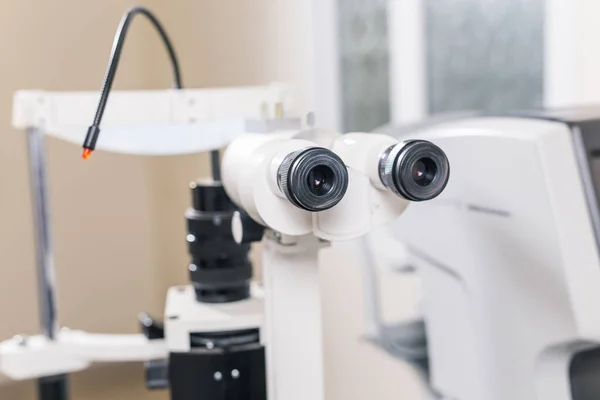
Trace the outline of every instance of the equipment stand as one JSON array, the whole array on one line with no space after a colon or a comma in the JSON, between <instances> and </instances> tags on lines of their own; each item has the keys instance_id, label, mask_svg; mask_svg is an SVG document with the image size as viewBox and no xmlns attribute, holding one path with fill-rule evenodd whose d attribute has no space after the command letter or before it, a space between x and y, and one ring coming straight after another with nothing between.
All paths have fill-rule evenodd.
<instances>
[{"instance_id":1,"label":"equipment stand","mask_svg":"<svg viewBox=\"0 0 600 400\"><path fill-rule=\"evenodd\" d=\"M56 309L55 274L48 205L47 184L44 149L44 132L37 128L28 128L27 132L29 159L31 187L31 198L34 211L33 215L37 258L38 291L40 316L43 333L51 340L56 340L59 328ZM68 400L67 379L65 375L56 376L38 379L39 395L39 400Z\"/></svg>"},{"instance_id":2,"label":"equipment stand","mask_svg":"<svg viewBox=\"0 0 600 400\"><path fill-rule=\"evenodd\" d=\"M299 237L284 237L273 231L266 233L263 243L263 265L266 313L265 318L268 392L270 400L324 400L322 319L321 314L321 302L318 272L318 251L327 245L311 235Z\"/></svg>"}]
</instances>

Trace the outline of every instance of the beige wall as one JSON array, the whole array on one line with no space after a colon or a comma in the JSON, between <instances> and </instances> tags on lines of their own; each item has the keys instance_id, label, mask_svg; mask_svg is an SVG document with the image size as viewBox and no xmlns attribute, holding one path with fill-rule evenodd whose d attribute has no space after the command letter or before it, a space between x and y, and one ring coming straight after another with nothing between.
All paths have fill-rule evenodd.
<instances>
[{"instance_id":1,"label":"beige wall","mask_svg":"<svg viewBox=\"0 0 600 400\"><path fill-rule=\"evenodd\" d=\"M189 205L188 181L208 173L206 156L167 157L155 159L98 153L88 162L81 161L77 147L49 139L47 148L59 291L60 321L69 327L105 332L137 332L136 314L143 310L161 315L166 287L186 282L187 255L185 246L183 210ZM0 270L0 338L38 331L34 262L25 139L23 134L10 128L11 96L16 89L93 90L100 87L112 39L120 16L131 3L125 0L4 0L0 2L0 48L2 56L0 83L0 177L4 194L0 199L0 251L2 263ZM265 83L275 80L288 80L301 84L300 101L312 102L311 73L310 3L287 0L148 0L137 2L152 7L166 25L180 56L185 86L195 87ZM360 292L360 271L350 257L336 257L324 271L328 399L360 400L371 397L382 399L409 399L415 384L407 377L408 387L397 380L399 376L407 376L403 367L361 341L363 304ZM163 48L146 22L139 20L131 31L116 82L116 89L159 88L171 85L170 70ZM97 369L72 375L73 399L166 399L166 393L149 394L144 391L140 364ZM26 383L0 388L0 399L34 399L33 385Z\"/></svg>"}]
</instances>

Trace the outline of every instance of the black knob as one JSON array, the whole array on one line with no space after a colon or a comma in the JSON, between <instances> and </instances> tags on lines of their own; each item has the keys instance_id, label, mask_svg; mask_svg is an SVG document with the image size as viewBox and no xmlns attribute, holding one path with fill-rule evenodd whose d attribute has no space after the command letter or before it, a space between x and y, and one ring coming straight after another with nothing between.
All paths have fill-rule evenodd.
<instances>
[{"instance_id":1,"label":"black knob","mask_svg":"<svg viewBox=\"0 0 600 400\"><path fill-rule=\"evenodd\" d=\"M197 211L210 212L218 212L233 211L235 206L228 197L221 182L193 182L189 185L192 192L192 199L193 209Z\"/></svg>"},{"instance_id":2,"label":"black knob","mask_svg":"<svg viewBox=\"0 0 600 400\"><path fill-rule=\"evenodd\" d=\"M231 227L234 240L239 244L249 244L249 243L261 241L264 233L265 227L256 222L247 214L243 212L237 211L233 213L232 221L232 225Z\"/></svg>"},{"instance_id":3,"label":"black knob","mask_svg":"<svg viewBox=\"0 0 600 400\"><path fill-rule=\"evenodd\" d=\"M164 339L164 327L162 323L158 322L151 317L145 313L141 313L138 318L142 331L145 337L150 340L159 339Z\"/></svg>"}]
</instances>

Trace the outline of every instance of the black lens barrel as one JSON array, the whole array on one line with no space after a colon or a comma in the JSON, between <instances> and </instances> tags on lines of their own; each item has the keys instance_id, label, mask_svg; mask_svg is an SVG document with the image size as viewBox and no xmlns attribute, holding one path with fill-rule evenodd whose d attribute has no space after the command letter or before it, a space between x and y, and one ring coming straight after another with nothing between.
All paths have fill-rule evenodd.
<instances>
[{"instance_id":1,"label":"black lens barrel","mask_svg":"<svg viewBox=\"0 0 600 400\"><path fill-rule=\"evenodd\" d=\"M449 180L450 166L445 153L439 147L428 141L422 140L413 140L394 145L385 150L380 158L379 167L379 175L383 185L399 196L411 201L424 201L433 199L443 192Z\"/></svg>"},{"instance_id":2,"label":"black lens barrel","mask_svg":"<svg viewBox=\"0 0 600 400\"><path fill-rule=\"evenodd\" d=\"M342 200L346 192L349 180L347 168L339 156L327 149L319 147L307 147L292 153L285 157L278 170L277 179L279 188L289 201L297 207L312 212L324 211L333 207Z\"/></svg>"},{"instance_id":3,"label":"black lens barrel","mask_svg":"<svg viewBox=\"0 0 600 400\"><path fill-rule=\"evenodd\" d=\"M199 183L191 183L193 207L187 210L185 215L188 228L187 240L191 261L189 267L190 279L195 289L197 300L201 302L212 303L224 303L242 300L250 297L250 283L252 276L252 265L249 258L250 244L238 244L234 241L231 230L231 222L236 208L226 194L221 182Z\"/></svg>"}]
</instances>

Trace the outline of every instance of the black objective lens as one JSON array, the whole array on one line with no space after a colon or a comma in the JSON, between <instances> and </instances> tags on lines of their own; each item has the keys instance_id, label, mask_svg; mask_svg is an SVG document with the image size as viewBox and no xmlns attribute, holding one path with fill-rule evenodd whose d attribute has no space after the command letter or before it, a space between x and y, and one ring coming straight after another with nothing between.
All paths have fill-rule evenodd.
<instances>
[{"instance_id":1,"label":"black objective lens","mask_svg":"<svg viewBox=\"0 0 600 400\"><path fill-rule=\"evenodd\" d=\"M413 140L392 146L385 151L380 158L379 173L382 184L398 195L412 201L423 201L435 198L444 190L449 178L450 166L445 153L437 146L430 142L422 140Z\"/></svg>"},{"instance_id":2,"label":"black objective lens","mask_svg":"<svg viewBox=\"0 0 600 400\"><path fill-rule=\"evenodd\" d=\"M294 152L285 157L278 170L277 178L279 187L282 192L291 203L302 209L313 212L323 211L333 207L341 201L345 194L348 186L348 171L342 160L334 153L327 149L318 147L309 147Z\"/></svg>"}]
</instances>

